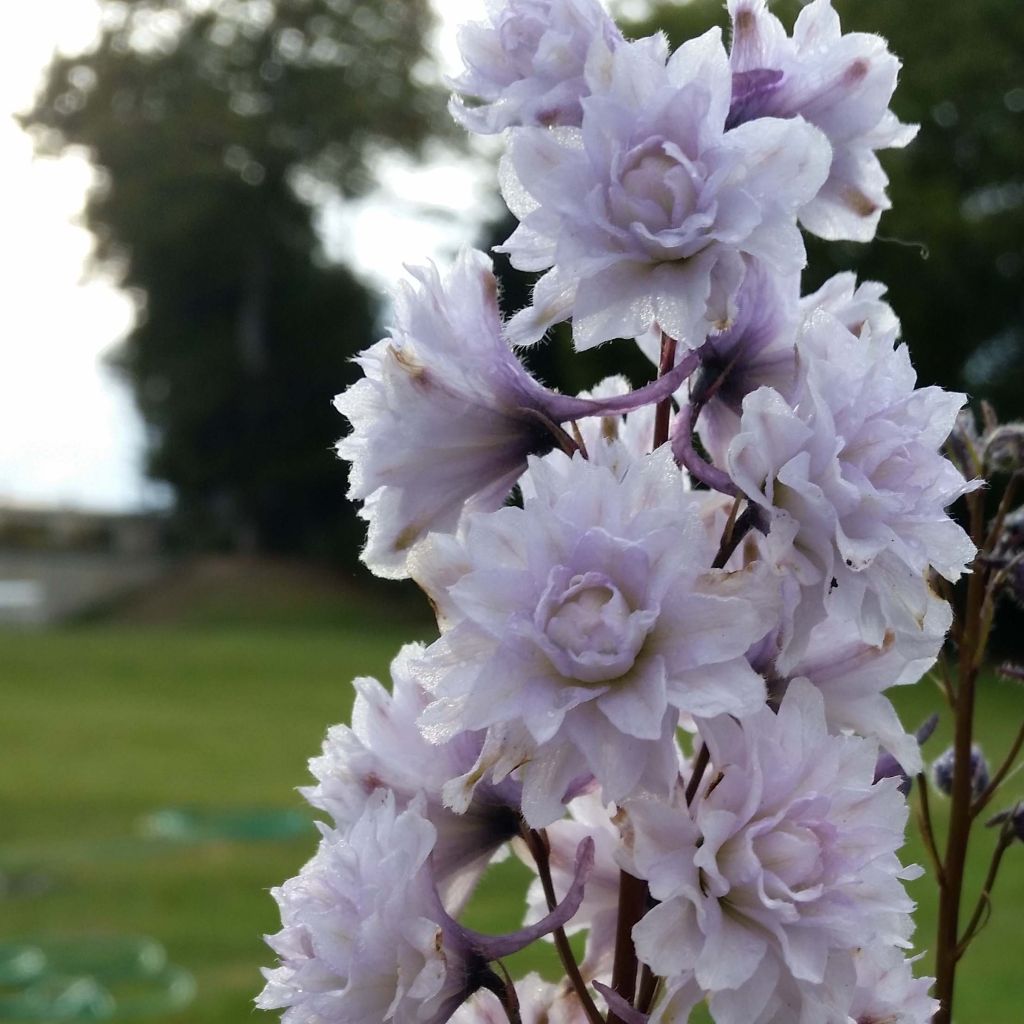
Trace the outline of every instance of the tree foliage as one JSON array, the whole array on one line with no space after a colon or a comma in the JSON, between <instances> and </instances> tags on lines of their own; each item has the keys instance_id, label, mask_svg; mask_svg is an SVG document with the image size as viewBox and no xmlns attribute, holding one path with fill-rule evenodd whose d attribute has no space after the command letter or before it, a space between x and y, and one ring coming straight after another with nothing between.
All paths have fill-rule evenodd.
<instances>
[{"instance_id":1,"label":"tree foliage","mask_svg":"<svg viewBox=\"0 0 1024 1024\"><path fill-rule=\"evenodd\" d=\"M151 433L150 472L175 487L180 521L195 542L291 550L337 544L339 525L346 522L343 471L330 450L343 425L329 402L353 377L349 357L372 341L374 304L349 272L322 259L314 227L312 199L328 190L346 198L372 185L374 163L390 148L416 151L443 126L441 92L432 82L426 46L433 20L427 0L385 0L371 5L352 0L102 0L102 31L95 49L79 56L58 56L48 69L43 89L23 121L46 154L82 147L101 174L87 204L84 220L97 239L96 255L138 297L139 321L118 355Z\"/></svg>"}]
</instances>

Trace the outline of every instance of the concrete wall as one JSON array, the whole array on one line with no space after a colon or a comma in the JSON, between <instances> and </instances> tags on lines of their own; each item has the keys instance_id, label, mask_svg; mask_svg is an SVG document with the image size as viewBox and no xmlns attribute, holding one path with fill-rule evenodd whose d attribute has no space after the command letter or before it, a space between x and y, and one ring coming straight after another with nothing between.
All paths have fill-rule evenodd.
<instances>
[{"instance_id":1,"label":"concrete wall","mask_svg":"<svg viewBox=\"0 0 1024 1024\"><path fill-rule=\"evenodd\" d=\"M79 553L64 551L0 550L0 625L45 626L85 612L92 608L112 602L156 581L166 569L166 561L156 556L134 556L100 553Z\"/></svg>"}]
</instances>

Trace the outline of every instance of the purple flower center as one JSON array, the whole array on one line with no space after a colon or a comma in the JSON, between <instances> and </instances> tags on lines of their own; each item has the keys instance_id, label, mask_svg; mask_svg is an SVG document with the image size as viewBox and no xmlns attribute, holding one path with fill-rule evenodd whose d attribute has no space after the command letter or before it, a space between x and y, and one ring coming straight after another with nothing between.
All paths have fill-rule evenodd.
<instances>
[{"instance_id":1,"label":"purple flower center","mask_svg":"<svg viewBox=\"0 0 1024 1024\"><path fill-rule=\"evenodd\" d=\"M654 622L654 613L633 610L623 593L608 576L600 572L573 573L561 565L552 569L547 586L538 604L534 619L536 641L554 667L562 676L588 683L603 682L619 678L631 669Z\"/></svg>"}]
</instances>

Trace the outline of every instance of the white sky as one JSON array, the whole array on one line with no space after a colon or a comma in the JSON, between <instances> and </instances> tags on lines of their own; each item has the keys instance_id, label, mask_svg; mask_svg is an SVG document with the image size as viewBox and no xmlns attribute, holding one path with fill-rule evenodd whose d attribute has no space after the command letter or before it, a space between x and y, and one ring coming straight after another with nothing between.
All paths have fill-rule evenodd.
<instances>
[{"instance_id":1,"label":"white sky","mask_svg":"<svg viewBox=\"0 0 1024 1024\"><path fill-rule=\"evenodd\" d=\"M84 261L90 250L90 235L75 223L91 173L83 159L34 160L28 138L19 129L12 115L28 106L54 47L76 52L89 44L98 21L96 0L23 0L13 5L0 38L0 307L0 502L41 503L120 509L160 504L162 492L142 479L143 431L127 390L101 362L131 325L131 304L108 283L83 279ZM477 167L444 165L420 170L400 164L387 168L384 177L390 196L365 202L353 211L326 210L323 221L329 251L353 255L357 267L384 288L402 275L402 263L419 263L471 238L476 214L496 187ZM447 71L455 70L454 25L481 16L484 0L436 0L446 20L438 43ZM414 215L408 206L417 201L459 213L454 224Z\"/></svg>"}]
</instances>

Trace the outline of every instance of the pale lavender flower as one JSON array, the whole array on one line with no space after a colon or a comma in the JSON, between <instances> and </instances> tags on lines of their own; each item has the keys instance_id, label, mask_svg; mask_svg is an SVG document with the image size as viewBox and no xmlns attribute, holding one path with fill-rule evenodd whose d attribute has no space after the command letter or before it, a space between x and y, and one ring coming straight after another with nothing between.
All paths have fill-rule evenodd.
<instances>
[{"instance_id":1,"label":"pale lavender flower","mask_svg":"<svg viewBox=\"0 0 1024 1024\"><path fill-rule=\"evenodd\" d=\"M903 843L908 808L893 779L873 784L877 744L858 737L829 734L820 692L801 679L792 683L777 715L767 707L739 722L726 715L699 724L712 759L701 792L690 808L678 794L673 805L651 799L626 802L634 864L659 902L632 931L638 955L657 975L693 979L711 998L711 1012L717 1024L750 1024L767 1005L782 979L791 979L798 989L810 988L817 1000L828 987L831 960L869 944L902 945L910 933L912 906L901 881L916 874L902 868L895 853ZM844 1020L840 1014L807 1019Z\"/></svg>"},{"instance_id":2,"label":"pale lavender flower","mask_svg":"<svg viewBox=\"0 0 1024 1024\"><path fill-rule=\"evenodd\" d=\"M471 993L495 980L488 962L512 953L567 922L582 901L584 880L593 860L593 844L585 840L578 852L574 882L562 903L540 923L509 936L488 937L462 927L446 913L437 895L430 858L437 833L424 816L421 797L399 812L393 792L383 790L370 797L361 816L344 832L321 826L323 837L317 852L297 876L272 892L281 910L283 929L266 941L278 955L281 966L263 971L268 983L256 1002L261 1009L284 1009L283 1024L444 1024Z\"/></svg>"},{"instance_id":3,"label":"pale lavender flower","mask_svg":"<svg viewBox=\"0 0 1024 1024\"><path fill-rule=\"evenodd\" d=\"M590 91L583 72L589 57L593 61L606 60L612 49L622 42L622 34L597 0L489 0L489 23L466 24L459 29L458 44L466 70L450 83L458 95L453 97L449 108L457 121L470 132L495 134L513 125L579 125L582 117L581 99Z\"/></svg>"},{"instance_id":4,"label":"pale lavender flower","mask_svg":"<svg viewBox=\"0 0 1024 1024\"><path fill-rule=\"evenodd\" d=\"M378 576L404 577L408 552L431 530L453 530L463 510L500 507L522 470L529 452L548 450L556 441L539 413L541 387L525 371L503 338L492 269L484 254L465 251L446 282L430 267L412 271L421 288L403 287L396 301L396 323L391 336L371 347L358 358L366 376L336 399L336 406L352 423L352 432L338 443L338 454L351 462L349 498L364 500L361 516L370 523L363 559Z\"/></svg>"},{"instance_id":5,"label":"pale lavender flower","mask_svg":"<svg viewBox=\"0 0 1024 1024\"><path fill-rule=\"evenodd\" d=\"M483 733L465 733L438 747L425 741L416 722L431 699L416 678L415 663L422 654L422 645L410 644L403 647L391 664L391 692L367 676L355 679L356 694L351 727L341 724L330 728L320 756L309 761L318 784L301 790L309 803L331 814L335 827L344 831L359 819L372 795L386 789L392 791L401 810L419 795L424 801L424 814L438 832L432 855L434 876L447 909L454 914L461 908L494 855L520 830L520 787L511 779L495 785L481 782L464 814L457 815L443 805L442 790L446 782L472 768L483 743Z\"/></svg>"},{"instance_id":6,"label":"pale lavender flower","mask_svg":"<svg viewBox=\"0 0 1024 1024\"><path fill-rule=\"evenodd\" d=\"M701 520L702 501L687 488L666 447L629 467L621 478L606 466L564 456L530 463L533 491L522 507L469 517L461 540L425 547L414 567L414 577L444 610L444 633L426 652L418 671L436 698L420 720L429 739L439 742L468 729L489 730L478 765L447 791L456 809L464 805L477 782L489 771L496 782L517 768L523 785L523 814L537 828L562 816L564 794L571 779L590 772L602 784L606 800L619 800L643 781L665 792L679 772L674 734L681 711L705 715L751 713L765 700L764 684L742 654L775 625L770 580L758 565L736 574L709 570L718 545Z\"/></svg>"},{"instance_id":7,"label":"pale lavender flower","mask_svg":"<svg viewBox=\"0 0 1024 1024\"><path fill-rule=\"evenodd\" d=\"M733 73L733 97L728 124L737 125L765 117L801 117L823 130L832 147L832 159L827 180L814 198L800 209L800 220L806 229L824 238L869 241L874 237L881 213L891 205L885 191L888 180L875 153L880 149L905 147L916 135L917 126L902 124L888 107L896 86L900 63L880 37L862 33L842 33L839 19L829 0L813 0L801 10L790 38L776 16L769 12L767 0L728 0L733 27L730 59Z\"/></svg>"},{"instance_id":8,"label":"pale lavender flower","mask_svg":"<svg viewBox=\"0 0 1024 1024\"><path fill-rule=\"evenodd\" d=\"M912 967L913 960L906 959L898 949L869 947L858 951L855 959L857 983L849 1013L855 1024L930 1024L940 1004L928 994L935 979L914 977Z\"/></svg>"},{"instance_id":9,"label":"pale lavender flower","mask_svg":"<svg viewBox=\"0 0 1024 1024\"><path fill-rule=\"evenodd\" d=\"M497 302L497 287L489 259L482 253L465 249L444 281L433 267L412 270L420 288L404 285L396 300L396 323L390 335L357 358L366 376L336 398L336 408L351 421L352 432L337 444L338 455L350 462L349 497L363 501L360 514L370 524L363 560L377 576L404 578L410 551L431 531L453 532L464 513L500 507L526 467L528 454L549 452L558 442L572 443L557 425L572 418L620 412L654 401L675 388L690 370L683 363L671 375L631 394L598 402L560 395L545 388L527 373L507 342Z\"/></svg>"},{"instance_id":10,"label":"pale lavender flower","mask_svg":"<svg viewBox=\"0 0 1024 1024\"><path fill-rule=\"evenodd\" d=\"M826 176L832 152L821 132L798 119L763 119L725 130L732 85L728 61L717 29L685 44L666 62L663 41L655 37L617 46L608 66L587 75L592 94L584 100L581 128L522 128L513 132L501 172L503 196L521 224L503 247L520 270L549 270L536 284L532 305L511 319L509 333L518 343L534 342L552 325L572 315L575 346L581 351L613 338L639 336L655 323L688 350L700 347L708 333L728 327L736 316L736 294L750 259L762 260L775 273L796 274L806 261L795 212L816 195Z\"/></svg>"},{"instance_id":11,"label":"pale lavender flower","mask_svg":"<svg viewBox=\"0 0 1024 1024\"><path fill-rule=\"evenodd\" d=\"M256 1003L262 1009L285 1008L284 1024L307 1024L312 1021L376 1024L391 1020L397 1024L443 1024L475 986L468 979L477 969L467 951L445 936L428 862L436 833L415 804L398 814L392 793L377 793L347 834L326 829L318 851L298 876L272 892L281 909L283 930L266 940L280 957L281 966L264 972L268 983Z\"/></svg>"},{"instance_id":12,"label":"pale lavender flower","mask_svg":"<svg viewBox=\"0 0 1024 1024\"><path fill-rule=\"evenodd\" d=\"M766 547L772 561L801 584L801 596L794 613L791 657L798 657L813 627L830 613L857 625L865 642L879 646L890 628L910 634L923 628L931 600L927 577L930 567L949 580L957 579L975 555L967 534L946 514L947 505L972 488L940 451L965 397L934 387L915 389L916 378L905 345L894 349L888 333L874 334L866 324L858 337L820 308L806 320L797 342L801 377L795 400L788 401L774 389L762 388L745 398L740 430L728 452L729 475L739 489L772 516Z\"/></svg>"},{"instance_id":13,"label":"pale lavender flower","mask_svg":"<svg viewBox=\"0 0 1024 1024\"><path fill-rule=\"evenodd\" d=\"M800 311L803 319L808 320L818 309L831 314L851 333L858 336L867 328L873 336L891 337L895 343L900 333L900 323L892 308L883 298L887 289L883 284L873 281L857 283L856 276L851 272L841 272L831 277L815 292L800 299Z\"/></svg>"},{"instance_id":14,"label":"pale lavender flower","mask_svg":"<svg viewBox=\"0 0 1024 1024\"><path fill-rule=\"evenodd\" d=\"M682 408L672 439L678 460L701 473L700 461L691 443L694 428L713 464L724 465L728 446L739 430L743 399L761 386L771 387L788 400L792 398L798 385L796 339L799 326L820 309L833 315L853 334L859 335L867 325L875 335L885 332L895 340L900 326L890 306L882 300L885 288L876 282L857 283L852 273L835 274L816 292L798 300L798 278L774 275L756 263L748 271L736 300L738 318L727 330L710 335L699 352L700 370L679 398ZM637 339L646 353L657 360L649 338ZM719 481L709 480L711 487Z\"/></svg>"},{"instance_id":15,"label":"pale lavender flower","mask_svg":"<svg viewBox=\"0 0 1024 1024\"><path fill-rule=\"evenodd\" d=\"M884 694L890 687L917 683L936 662L953 618L948 603L929 593L921 628L910 631L887 630L879 644L865 642L860 636L857 627L838 614L831 614L812 631L807 649L795 662L783 652L773 667L774 678L781 679L807 678L823 694L827 724L833 732L848 731L876 739L900 764L904 772L915 775L923 768L916 737L906 732L891 702ZM784 692L786 683L776 684L779 697Z\"/></svg>"}]
</instances>

